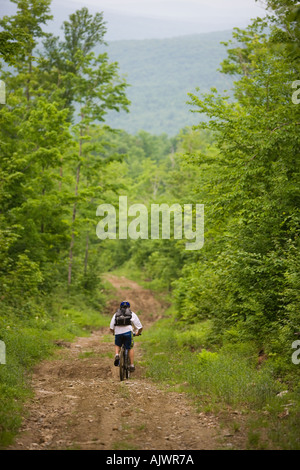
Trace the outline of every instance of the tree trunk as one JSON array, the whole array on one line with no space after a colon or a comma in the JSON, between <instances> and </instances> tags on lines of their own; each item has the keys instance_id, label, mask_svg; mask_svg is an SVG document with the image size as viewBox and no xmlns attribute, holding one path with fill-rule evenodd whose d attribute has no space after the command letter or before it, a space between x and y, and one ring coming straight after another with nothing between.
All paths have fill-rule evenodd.
<instances>
[{"instance_id":1,"label":"tree trunk","mask_svg":"<svg viewBox=\"0 0 300 470\"><path fill-rule=\"evenodd\" d=\"M62 185L63 169L63 159L61 156L61 160L60 171L59 169L60 173L59 189L60 192L61 190Z\"/></svg>"},{"instance_id":2,"label":"tree trunk","mask_svg":"<svg viewBox=\"0 0 300 470\"><path fill-rule=\"evenodd\" d=\"M70 285L71 284L72 274L73 252L74 242L75 235L74 230L74 224L76 217L76 201L73 206L72 223L72 228L71 239L69 257L68 281L68 285ZM78 191L80 175L80 167L81 165L80 162L77 168L76 179L75 197L76 196L78 195ZM81 146L81 141L80 143L80 148Z\"/></svg>"},{"instance_id":3,"label":"tree trunk","mask_svg":"<svg viewBox=\"0 0 300 470\"><path fill-rule=\"evenodd\" d=\"M29 103L30 99L30 83L32 71L32 61L31 57L32 53L32 51L31 49L28 64L28 73L29 75L27 79L26 86L26 95L27 103Z\"/></svg>"},{"instance_id":4,"label":"tree trunk","mask_svg":"<svg viewBox=\"0 0 300 470\"><path fill-rule=\"evenodd\" d=\"M76 202L75 200L73 208L72 223L72 228L71 239L69 257L68 279L68 285L71 285L72 275L73 253L74 241L75 237L74 228L74 224L76 217ZM78 194L78 191L80 176L81 161L82 153L82 146L83 128L82 123L80 129L79 148L79 157L80 161L78 165L76 175L76 180L75 195L77 198ZM83 113L81 111L81 124L82 122L84 117Z\"/></svg>"},{"instance_id":5,"label":"tree trunk","mask_svg":"<svg viewBox=\"0 0 300 470\"><path fill-rule=\"evenodd\" d=\"M88 261L88 257L89 241L89 232L87 232L86 239L85 257L84 262L84 274L86 277L87 271Z\"/></svg>"}]
</instances>

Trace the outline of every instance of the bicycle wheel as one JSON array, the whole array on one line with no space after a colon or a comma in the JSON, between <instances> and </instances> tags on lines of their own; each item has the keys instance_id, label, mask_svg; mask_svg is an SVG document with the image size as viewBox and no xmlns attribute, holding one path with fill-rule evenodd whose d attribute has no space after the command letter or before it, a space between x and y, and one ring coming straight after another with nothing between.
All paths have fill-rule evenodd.
<instances>
[{"instance_id":1,"label":"bicycle wheel","mask_svg":"<svg viewBox=\"0 0 300 470\"><path fill-rule=\"evenodd\" d=\"M120 352L120 361L119 366L120 380L123 381L124 379L125 361L125 350L124 345L123 345Z\"/></svg>"},{"instance_id":2,"label":"bicycle wheel","mask_svg":"<svg viewBox=\"0 0 300 470\"><path fill-rule=\"evenodd\" d=\"M126 379L129 379L130 377L130 370L129 357L128 350L125 350L125 367L126 375Z\"/></svg>"}]
</instances>

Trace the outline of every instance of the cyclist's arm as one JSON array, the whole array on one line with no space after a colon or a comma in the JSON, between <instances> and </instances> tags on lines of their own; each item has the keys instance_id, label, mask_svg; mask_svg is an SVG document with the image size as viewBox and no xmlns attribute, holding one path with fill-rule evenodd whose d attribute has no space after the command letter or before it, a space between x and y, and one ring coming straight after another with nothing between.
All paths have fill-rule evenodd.
<instances>
[{"instance_id":1,"label":"cyclist's arm","mask_svg":"<svg viewBox=\"0 0 300 470\"><path fill-rule=\"evenodd\" d=\"M114 314L111 321L110 326L110 330L112 333L113 334L114 334L114 330L115 318L115 314Z\"/></svg>"},{"instance_id":2,"label":"cyclist's arm","mask_svg":"<svg viewBox=\"0 0 300 470\"><path fill-rule=\"evenodd\" d=\"M136 314L133 313L133 315L132 322L134 327L137 332L136 335L140 335L142 331L143 327L139 319Z\"/></svg>"}]
</instances>

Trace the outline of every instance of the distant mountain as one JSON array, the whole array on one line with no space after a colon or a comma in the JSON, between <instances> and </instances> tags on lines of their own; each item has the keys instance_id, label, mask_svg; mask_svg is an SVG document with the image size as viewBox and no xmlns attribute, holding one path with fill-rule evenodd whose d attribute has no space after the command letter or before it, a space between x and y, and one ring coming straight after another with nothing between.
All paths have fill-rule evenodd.
<instances>
[{"instance_id":1,"label":"distant mountain","mask_svg":"<svg viewBox=\"0 0 300 470\"><path fill-rule=\"evenodd\" d=\"M127 94L132 103L129 114L125 113L109 113L108 118L109 124L117 128L121 128L130 133L135 133L141 129L145 130L154 134L166 133L174 136L181 128L198 123L204 117L190 112L190 106L186 104L188 99L187 92L194 92L198 86L201 93L209 91L211 87L216 87L219 91L228 90L231 85L231 80L217 71L221 62L226 56L226 48L219 42L228 40L231 36L231 31L219 32L165 39L158 39L134 41L114 41L109 43L108 52L111 61L118 61L120 68L120 74L125 74L130 87Z\"/></svg>"},{"instance_id":2,"label":"distant mountain","mask_svg":"<svg viewBox=\"0 0 300 470\"><path fill-rule=\"evenodd\" d=\"M216 71L226 55L226 48L219 42L228 40L231 36L231 31L213 32L208 33L181 35L211 27L207 25L198 25L172 20L164 20L132 17L104 11L104 17L107 22L108 31L105 39L109 42L107 50L111 61L117 61L120 66L120 74L126 75L127 81L131 86L127 93L132 103L129 114L123 113L108 113L108 123L116 128L121 128L130 133L135 133L142 129L155 134L166 133L174 136L181 128L195 124L201 120L202 116L190 112L190 106L186 104L188 100L187 92L195 92L196 87L200 88L201 92L207 92L212 86L221 91L230 87L231 83L230 79ZM56 35L61 34L60 24L72 13L83 6L76 2L65 0L53 0L51 6L55 21L50 22L46 30ZM7 0L1 0L1 15L11 15L15 13L16 5ZM124 37L134 37L141 38L147 36L159 38L149 39L125 40ZM98 8L88 6L90 13L101 11L101 2ZM122 40L111 40L117 38L122 38ZM165 38L170 35L175 37Z\"/></svg>"}]
</instances>

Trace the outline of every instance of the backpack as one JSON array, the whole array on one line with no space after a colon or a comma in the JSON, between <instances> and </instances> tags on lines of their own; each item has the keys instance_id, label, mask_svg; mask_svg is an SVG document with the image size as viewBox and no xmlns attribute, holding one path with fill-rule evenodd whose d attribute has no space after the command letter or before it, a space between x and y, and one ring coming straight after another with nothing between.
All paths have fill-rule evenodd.
<instances>
[{"instance_id":1,"label":"backpack","mask_svg":"<svg viewBox=\"0 0 300 470\"><path fill-rule=\"evenodd\" d=\"M130 308L119 308L115 316L115 326L120 326L131 325L132 312L131 312Z\"/></svg>"}]
</instances>

